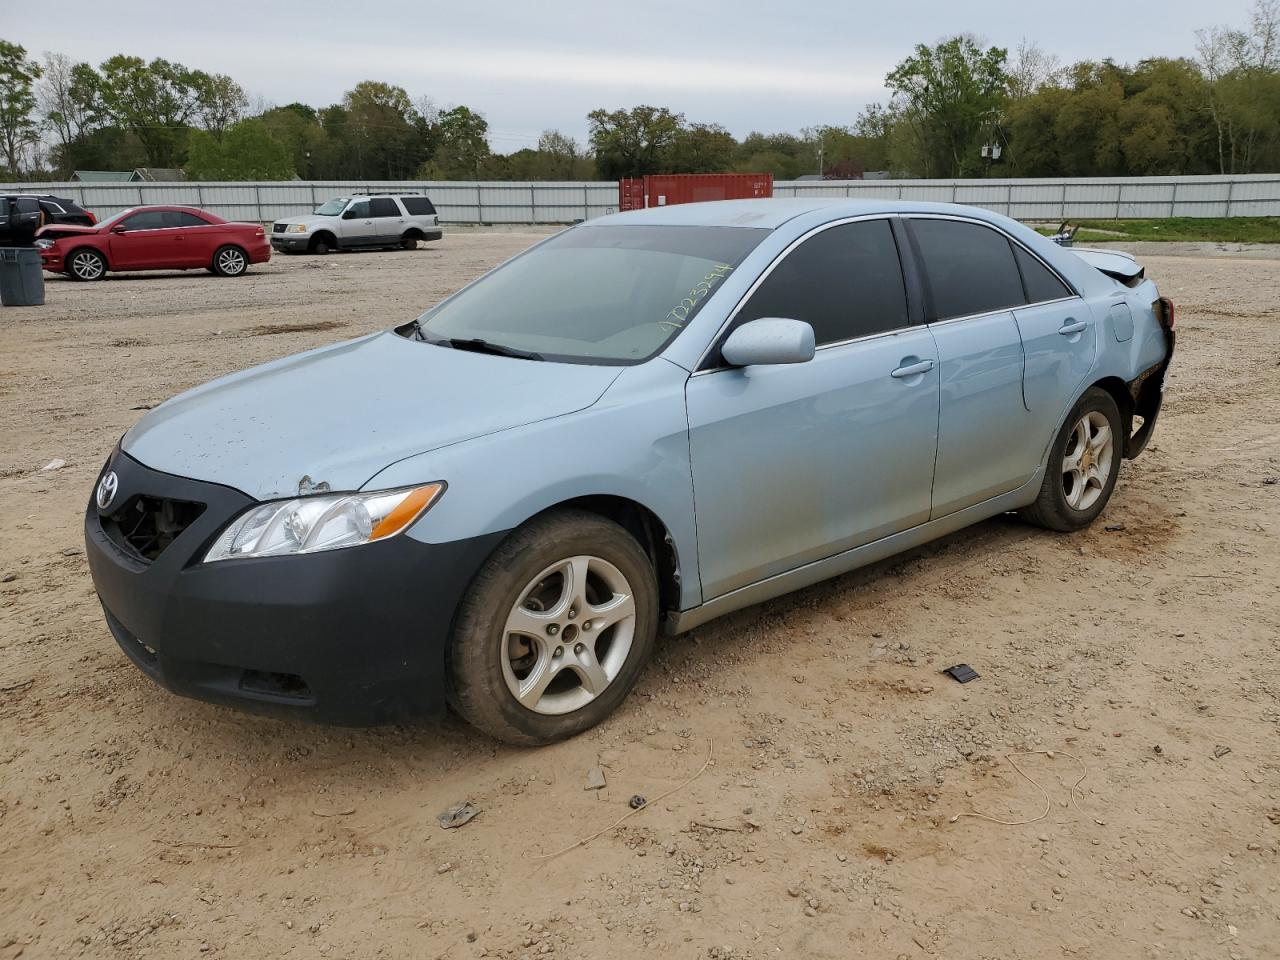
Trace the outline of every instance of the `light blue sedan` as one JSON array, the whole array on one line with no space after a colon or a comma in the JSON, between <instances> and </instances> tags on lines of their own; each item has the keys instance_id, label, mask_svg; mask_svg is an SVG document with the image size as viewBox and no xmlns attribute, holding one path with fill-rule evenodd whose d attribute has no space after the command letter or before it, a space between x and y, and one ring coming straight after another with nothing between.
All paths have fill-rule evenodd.
<instances>
[{"instance_id":1,"label":"light blue sedan","mask_svg":"<svg viewBox=\"0 0 1280 960\"><path fill-rule=\"evenodd\" d=\"M125 435L103 468L86 513L87 553L108 626L125 653L155 681L180 694L253 709L344 723L379 722L451 706L477 727L505 741L538 745L573 735L600 721L621 703L645 667L660 629L679 634L717 616L838 575L1008 510L1059 532L1084 528L1106 507L1122 461L1142 451L1156 420L1173 345L1173 306L1127 255L1063 249L1006 217L959 205L779 199L689 204L601 218L549 237L402 327L260 366L197 388L156 407Z\"/></svg>"}]
</instances>

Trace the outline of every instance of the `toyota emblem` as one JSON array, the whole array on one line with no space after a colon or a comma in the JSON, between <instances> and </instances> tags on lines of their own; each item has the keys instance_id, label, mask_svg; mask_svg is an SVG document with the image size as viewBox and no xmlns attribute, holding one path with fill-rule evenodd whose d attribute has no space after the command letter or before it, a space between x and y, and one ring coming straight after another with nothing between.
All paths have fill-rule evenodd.
<instances>
[{"instance_id":1,"label":"toyota emblem","mask_svg":"<svg viewBox=\"0 0 1280 960\"><path fill-rule=\"evenodd\" d=\"M96 492L96 503L100 511L106 511L114 500L118 487L118 478L114 471L109 471L99 482Z\"/></svg>"}]
</instances>

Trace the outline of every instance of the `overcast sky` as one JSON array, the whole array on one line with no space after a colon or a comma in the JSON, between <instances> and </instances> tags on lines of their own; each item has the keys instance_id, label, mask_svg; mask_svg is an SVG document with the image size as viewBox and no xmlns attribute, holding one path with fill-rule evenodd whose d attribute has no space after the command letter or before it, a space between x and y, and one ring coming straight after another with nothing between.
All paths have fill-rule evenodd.
<instances>
[{"instance_id":1,"label":"overcast sky","mask_svg":"<svg viewBox=\"0 0 1280 960\"><path fill-rule=\"evenodd\" d=\"M533 143L543 129L557 128L585 140L587 111L649 103L683 112L690 121L721 123L739 138L752 130L793 131L816 124L849 124L865 104L884 98L883 76L918 43L966 31L1013 50L1025 36L1066 63L1085 58L1133 62L1151 55L1193 56L1195 28L1217 23L1246 25L1249 0L1223 0L1210 4L1188 0L1122 4L1111 0L928 0L924 2L823 0L796 3L708 0L635 0L625 3L542 0L442 3L406 0L263 2L244 4L61 0L53 4L0 0L0 35L36 53L55 50L95 64L117 52L176 60L188 66L231 75L252 95L280 105L296 100L320 106L335 102L357 81L375 78L404 86L414 98L427 94L439 105L467 104L487 116L493 148L504 153Z\"/></svg>"}]
</instances>

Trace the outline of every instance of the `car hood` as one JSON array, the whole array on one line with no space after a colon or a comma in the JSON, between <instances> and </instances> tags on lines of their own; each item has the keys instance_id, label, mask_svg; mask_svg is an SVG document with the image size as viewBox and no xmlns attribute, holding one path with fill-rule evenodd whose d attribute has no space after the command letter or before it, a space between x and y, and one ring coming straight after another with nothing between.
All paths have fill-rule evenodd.
<instances>
[{"instance_id":1,"label":"car hood","mask_svg":"<svg viewBox=\"0 0 1280 960\"><path fill-rule=\"evenodd\" d=\"M581 410L595 403L623 368L524 360L451 349L411 340L386 332L293 356L219 379L173 398L148 413L124 437L121 449L146 466L176 475L227 485L259 499L293 496L314 489L355 490L395 461L465 440Z\"/></svg>"},{"instance_id":2,"label":"car hood","mask_svg":"<svg viewBox=\"0 0 1280 960\"><path fill-rule=\"evenodd\" d=\"M62 237L75 236L96 235L101 232L99 227L74 224L60 224L54 223L45 226L36 231L35 237L40 238L57 239Z\"/></svg>"},{"instance_id":3,"label":"car hood","mask_svg":"<svg viewBox=\"0 0 1280 960\"><path fill-rule=\"evenodd\" d=\"M309 215L305 216L286 218L281 218L274 221L277 224L292 225L301 224L307 227L311 230L321 226L332 226L341 221L340 217Z\"/></svg>"}]
</instances>

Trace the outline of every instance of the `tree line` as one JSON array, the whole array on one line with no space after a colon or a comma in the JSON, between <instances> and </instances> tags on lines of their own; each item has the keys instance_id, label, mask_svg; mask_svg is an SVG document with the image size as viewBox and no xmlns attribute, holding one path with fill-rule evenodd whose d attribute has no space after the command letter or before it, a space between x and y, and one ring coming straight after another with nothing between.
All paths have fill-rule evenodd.
<instances>
[{"instance_id":1,"label":"tree line","mask_svg":"<svg viewBox=\"0 0 1280 960\"><path fill-rule=\"evenodd\" d=\"M1197 30L1195 58L1151 57L1129 66L1109 59L1064 65L1032 42L1011 52L965 34L918 46L886 76L889 99L864 108L851 122L780 133L752 132L740 140L719 124L688 121L682 113L649 105L590 112L585 145L560 131L546 130L535 147L504 154L492 152L485 116L464 104L445 109L392 83L361 81L330 106L254 102L233 78L165 60L116 55L95 66L53 52L36 59L18 44L0 38L0 179L65 179L76 169L182 168L190 179L551 180L607 179L663 172L767 172L784 181L808 174L854 179L872 170L913 177L1074 176L1242 173L1280 170L1280 0L1256 0L1246 25Z\"/></svg>"}]
</instances>

